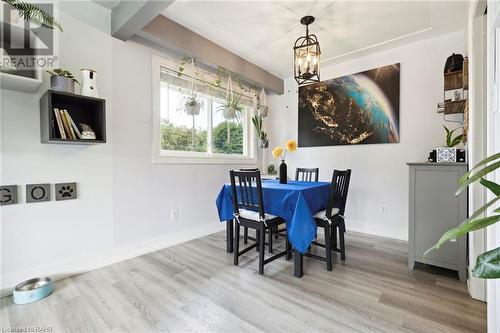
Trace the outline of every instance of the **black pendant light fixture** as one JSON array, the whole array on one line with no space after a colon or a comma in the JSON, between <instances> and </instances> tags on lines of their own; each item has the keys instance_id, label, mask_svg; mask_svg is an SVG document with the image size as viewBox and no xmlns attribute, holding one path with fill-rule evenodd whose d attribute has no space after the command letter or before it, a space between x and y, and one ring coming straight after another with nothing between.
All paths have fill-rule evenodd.
<instances>
[{"instance_id":1,"label":"black pendant light fixture","mask_svg":"<svg viewBox=\"0 0 500 333\"><path fill-rule=\"evenodd\" d=\"M294 76L299 86L317 82L320 82L320 70L319 66L320 60L320 53L321 55L320 46L317 37L313 34L309 34L309 30L308 26L314 22L315 18L312 16L305 16L300 21L301 24L306 26L306 35L298 38L295 42L294 49Z\"/></svg>"}]
</instances>

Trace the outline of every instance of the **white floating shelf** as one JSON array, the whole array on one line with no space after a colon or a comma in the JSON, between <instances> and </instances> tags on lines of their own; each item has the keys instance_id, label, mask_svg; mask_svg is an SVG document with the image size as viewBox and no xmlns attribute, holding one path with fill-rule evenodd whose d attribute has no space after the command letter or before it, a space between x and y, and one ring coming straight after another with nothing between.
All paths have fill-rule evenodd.
<instances>
[{"instance_id":1,"label":"white floating shelf","mask_svg":"<svg viewBox=\"0 0 500 333\"><path fill-rule=\"evenodd\" d=\"M41 70L36 70L36 78L30 78L22 76L6 73L0 72L0 88L5 89L18 91L30 93L35 93L41 85L42 81L42 74Z\"/></svg>"}]
</instances>

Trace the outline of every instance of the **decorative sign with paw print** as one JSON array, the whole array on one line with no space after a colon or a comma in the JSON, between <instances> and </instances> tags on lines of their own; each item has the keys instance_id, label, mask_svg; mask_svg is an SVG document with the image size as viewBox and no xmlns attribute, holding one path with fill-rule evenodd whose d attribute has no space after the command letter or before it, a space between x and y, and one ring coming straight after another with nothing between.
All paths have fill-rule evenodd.
<instances>
[{"instance_id":1,"label":"decorative sign with paw print","mask_svg":"<svg viewBox=\"0 0 500 333\"><path fill-rule=\"evenodd\" d=\"M77 199L77 183L72 182L74 183L59 183L55 184L55 193L56 201Z\"/></svg>"}]
</instances>

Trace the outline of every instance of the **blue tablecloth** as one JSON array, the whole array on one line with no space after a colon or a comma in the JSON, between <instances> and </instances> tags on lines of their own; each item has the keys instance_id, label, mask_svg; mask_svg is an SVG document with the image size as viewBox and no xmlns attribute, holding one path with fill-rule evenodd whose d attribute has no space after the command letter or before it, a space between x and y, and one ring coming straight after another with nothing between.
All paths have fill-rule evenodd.
<instances>
[{"instance_id":1,"label":"blue tablecloth","mask_svg":"<svg viewBox=\"0 0 500 333\"><path fill-rule=\"evenodd\" d=\"M315 213L326 208L330 187L330 183L326 182L312 182L290 181L286 184L281 184L276 180L262 180L263 196L264 205L266 213L282 217L287 222L287 233L290 241L293 247L302 253L306 251L316 235L316 231L317 227L313 217ZM224 221L233 219L233 212L231 188L231 184L225 184L222 188L217 198L216 203L220 220Z\"/></svg>"}]
</instances>

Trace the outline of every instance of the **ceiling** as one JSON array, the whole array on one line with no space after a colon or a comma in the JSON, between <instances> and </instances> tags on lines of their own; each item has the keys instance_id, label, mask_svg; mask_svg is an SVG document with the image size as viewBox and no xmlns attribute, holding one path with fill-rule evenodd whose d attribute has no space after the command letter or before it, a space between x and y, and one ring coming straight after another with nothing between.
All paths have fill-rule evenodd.
<instances>
[{"instance_id":1,"label":"ceiling","mask_svg":"<svg viewBox=\"0 0 500 333\"><path fill-rule=\"evenodd\" d=\"M321 65L348 60L353 57L464 29L466 24L467 1L429 1L176 1L162 12L163 15L282 78L288 76L292 67L292 48L294 41L306 31L299 21L302 16L309 15L315 16L316 20L310 27L310 32L316 34L320 42L322 52Z\"/></svg>"},{"instance_id":2,"label":"ceiling","mask_svg":"<svg viewBox=\"0 0 500 333\"><path fill-rule=\"evenodd\" d=\"M94 2L104 7L112 10L113 9L119 4L120 0L91 0Z\"/></svg>"}]
</instances>

